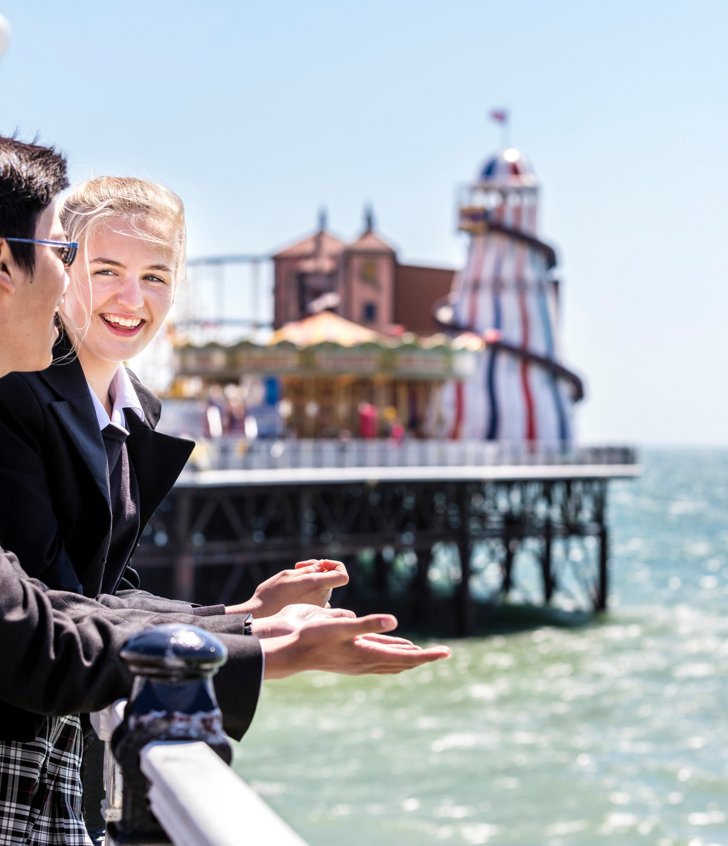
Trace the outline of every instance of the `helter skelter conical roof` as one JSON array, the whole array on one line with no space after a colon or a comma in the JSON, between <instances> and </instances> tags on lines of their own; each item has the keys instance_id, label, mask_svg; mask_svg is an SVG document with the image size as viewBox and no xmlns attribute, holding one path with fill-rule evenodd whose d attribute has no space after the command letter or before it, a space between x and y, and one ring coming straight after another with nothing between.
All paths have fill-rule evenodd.
<instances>
[{"instance_id":1,"label":"helter skelter conical roof","mask_svg":"<svg viewBox=\"0 0 728 846\"><path fill-rule=\"evenodd\" d=\"M486 160L479 172L477 181L481 184L497 187L536 187L538 183L534 170L522 154L516 148L507 148L498 152Z\"/></svg>"}]
</instances>

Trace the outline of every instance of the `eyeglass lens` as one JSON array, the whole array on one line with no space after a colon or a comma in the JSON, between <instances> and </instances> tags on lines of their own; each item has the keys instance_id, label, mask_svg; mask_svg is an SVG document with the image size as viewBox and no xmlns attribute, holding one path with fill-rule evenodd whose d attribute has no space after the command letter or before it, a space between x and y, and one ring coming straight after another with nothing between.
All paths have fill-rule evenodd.
<instances>
[{"instance_id":1,"label":"eyeglass lens","mask_svg":"<svg viewBox=\"0 0 728 846\"><path fill-rule=\"evenodd\" d=\"M77 251L77 244L72 244L68 246L57 247L57 250L62 262L65 267L70 267L73 263L75 259Z\"/></svg>"}]
</instances>

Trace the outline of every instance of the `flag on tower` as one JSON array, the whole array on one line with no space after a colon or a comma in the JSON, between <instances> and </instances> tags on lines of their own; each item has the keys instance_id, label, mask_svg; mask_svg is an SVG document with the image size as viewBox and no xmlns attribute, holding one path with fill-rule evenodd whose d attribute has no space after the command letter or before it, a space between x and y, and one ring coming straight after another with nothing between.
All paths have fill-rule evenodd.
<instances>
[{"instance_id":1,"label":"flag on tower","mask_svg":"<svg viewBox=\"0 0 728 846\"><path fill-rule=\"evenodd\" d=\"M490 118L494 121L500 123L506 123L508 119L508 111L500 109L502 110L490 110Z\"/></svg>"}]
</instances>

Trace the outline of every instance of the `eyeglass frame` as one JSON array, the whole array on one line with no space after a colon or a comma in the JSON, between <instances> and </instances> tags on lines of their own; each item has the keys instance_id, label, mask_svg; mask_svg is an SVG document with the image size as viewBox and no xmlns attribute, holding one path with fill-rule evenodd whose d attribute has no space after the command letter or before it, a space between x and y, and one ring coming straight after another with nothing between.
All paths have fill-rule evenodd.
<instances>
[{"instance_id":1,"label":"eyeglass frame","mask_svg":"<svg viewBox=\"0 0 728 846\"><path fill-rule=\"evenodd\" d=\"M43 245L58 248L59 252L59 256L65 268L69 268L73 263L76 257L79 245L78 241L61 241L25 238L4 236L0 236L0 239L10 242Z\"/></svg>"}]
</instances>

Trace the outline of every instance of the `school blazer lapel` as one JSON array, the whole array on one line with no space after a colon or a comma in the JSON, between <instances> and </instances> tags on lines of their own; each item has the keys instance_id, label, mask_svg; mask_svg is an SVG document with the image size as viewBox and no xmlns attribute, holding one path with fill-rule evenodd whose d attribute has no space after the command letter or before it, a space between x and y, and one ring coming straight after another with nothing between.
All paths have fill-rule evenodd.
<instances>
[{"instance_id":1,"label":"school blazer lapel","mask_svg":"<svg viewBox=\"0 0 728 846\"><path fill-rule=\"evenodd\" d=\"M176 481L194 447L194 442L153 431L161 414L161 404L158 398L150 391L129 371L145 415L144 423L132 412L128 414L127 423L130 433L127 444L130 460L133 464L139 493L139 507L140 525L144 526ZM111 509L106 452L86 380L79 362L74 358L64 362L56 362L40 375L56 397L48 403L49 409L78 452L80 460L88 469L96 487L109 508L109 523L104 528L104 534L110 530ZM60 345L56 352L61 355L65 352Z\"/></svg>"},{"instance_id":2,"label":"school blazer lapel","mask_svg":"<svg viewBox=\"0 0 728 846\"><path fill-rule=\"evenodd\" d=\"M80 462L87 467L96 488L109 507L109 515L111 506L109 490L106 453L87 383L79 363L76 359L63 363L55 363L39 375L53 391L57 398L48 402L49 413L55 417L63 431L79 453Z\"/></svg>"},{"instance_id":3,"label":"school blazer lapel","mask_svg":"<svg viewBox=\"0 0 728 846\"><path fill-rule=\"evenodd\" d=\"M194 447L194 442L155 431L151 426L156 426L160 416L161 402L130 373L136 391L145 414L146 424L139 420L134 413L127 413L127 422L130 433L127 443L128 454L134 467L140 498L140 524L144 526L172 487L185 465Z\"/></svg>"}]
</instances>

